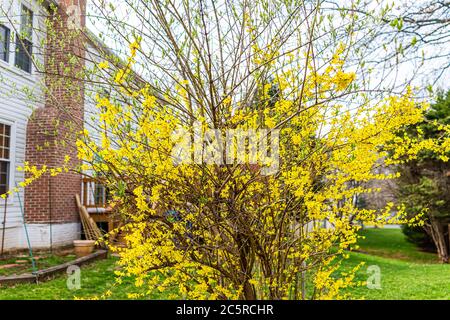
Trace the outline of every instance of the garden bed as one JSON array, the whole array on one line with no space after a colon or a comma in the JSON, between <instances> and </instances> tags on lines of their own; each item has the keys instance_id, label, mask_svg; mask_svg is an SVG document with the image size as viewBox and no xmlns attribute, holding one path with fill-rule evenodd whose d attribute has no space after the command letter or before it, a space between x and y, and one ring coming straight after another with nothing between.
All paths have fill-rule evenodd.
<instances>
[{"instance_id":1,"label":"garden bed","mask_svg":"<svg viewBox=\"0 0 450 320\"><path fill-rule=\"evenodd\" d=\"M61 258L61 263L55 263L59 260L52 255L47 258L37 259L37 261L42 261L38 265L36 262L37 270L38 271L34 272L31 264L31 257L29 263L27 267L24 259L23 267L21 269L19 263L13 264L8 268L3 268L3 270L12 270L16 268L16 271L21 270L25 272L6 275L0 275L0 286L11 285L22 283L38 283L50 279L56 274L65 272L69 266L75 265L79 266L100 259L105 259L107 256L107 250L99 250L91 254L81 258L75 259L75 255L66 255ZM12 257L11 260L4 260L1 265L8 266L6 263L12 261ZM51 262L54 265L50 265Z\"/></svg>"},{"instance_id":2,"label":"garden bed","mask_svg":"<svg viewBox=\"0 0 450 320\"><path fill-rule=\"evenodd\" d=\"M0 258L0 276L6 276L19 275L33 272L32 261L31 257L26 253L19 253L15 254L11 254ZM37 270L45 269L51 267L59 265L76 259L73 249L66 249L52 252L48 252L42 251L35 254L34 258L36 265Z\"/></svg>"}]
</instances>

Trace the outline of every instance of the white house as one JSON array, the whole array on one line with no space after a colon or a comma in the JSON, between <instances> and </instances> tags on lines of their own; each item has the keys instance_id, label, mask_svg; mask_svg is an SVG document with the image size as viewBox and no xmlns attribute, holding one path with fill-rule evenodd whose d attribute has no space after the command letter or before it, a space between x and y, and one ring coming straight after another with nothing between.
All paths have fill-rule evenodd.
<instances>
[{"instance_id":1,"label":"white house","mask_svg":"<svg viewBox=\"0 0 450 320\"><path fill-rule=\"evenodd\" d=\"M74 148L75 140L70 138L67 128L69 122L77 128L83 128L90 107L85 106L89 100L85 96L84 83L80 88L80 97L76 96L62 85L52 90L52 99L48 98L49 91L44 90L47 83L53 79L55 66L66 63L71 55L85 55L96 50L93 40L86 39L80 40L83 45L78 46L72 41L62 48L49 43L45 20L51 13L51 6L57 6L57 13L64 17L62 26L54 27L53 32L59 32L64 41L64 30L70 22L66 14L69 10L80 14L79 21L84 28L85 24L86 0L37 1L33 0L0 0L0 195L13 189L25 179L24 174L16 169L26 161L33 165L61 166L66 154L76 159ZM46 175L27 187L11 194L6 200L0 199L0 246L3 250L24 249L30 245L34 248L44 248L68 245L75 239L79 239L81 232L78 211L75 201L75 194L82 194L82 177L74 173L66 173L53 177ZM67 115L60 112L54 101L66 108ZM67 142L64 146L57 143L63 133ZM82 121L73 121L68 118L68 114ZM79 9L74 11L73 6Z\"/></svg>"}]
</instances>

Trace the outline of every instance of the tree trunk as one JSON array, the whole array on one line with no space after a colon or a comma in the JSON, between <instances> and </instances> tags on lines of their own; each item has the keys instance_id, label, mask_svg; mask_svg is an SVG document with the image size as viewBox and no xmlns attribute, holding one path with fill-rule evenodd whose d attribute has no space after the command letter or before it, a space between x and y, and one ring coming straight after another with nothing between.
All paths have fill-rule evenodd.
<instances>
[{"instance_id":1,"label":"tree trunk","mask_svg":"<svg viewBox=\"0 0 450 320\"><path fill-rule=\"evenodd\" d=\"M251 301L256 300L256 294L253 286L254 285L250 284L246 279L243 286L243 292L245 299L245 300L249 300Z\"/></svg>"},{"instance_id":2,"label":"tree trunk","mask_svg":"<svg viewBox=\"0 0 450 320\"><path fill-rule=\"evenodd\" d=\"M241 276L240 276L243 289L242 295L245 300L256 300L257 298L255 289L253 285L249 281L252 277L251 273L253 268L254 261L252 248L249 240L245 235L239 234L236 236L239 248L240 268Z\"/></svg>"},{"instance_id":3,"label":"tree trunk","mask_svg":"<svg viewBox=\"0 0 450 320\"><path fill-rule=\"evenodd\" d=\"M433 218L430 218L430 223L428 232L429 232L436 246L439 259L442 263L449 263L449 252L446 239L444 230L445 230L444 226L437 220Z\"/></svg>"}]
</instances>

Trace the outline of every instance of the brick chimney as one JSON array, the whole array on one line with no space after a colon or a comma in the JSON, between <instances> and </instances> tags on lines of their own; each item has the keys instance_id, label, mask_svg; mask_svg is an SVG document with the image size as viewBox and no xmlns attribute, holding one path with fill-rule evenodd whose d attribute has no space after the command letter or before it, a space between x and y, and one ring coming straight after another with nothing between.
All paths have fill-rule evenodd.
<instances>
[{"instance_id":1,"label":"brick chimney","mask_svg":"<svg viewBox=\"0 0 450 320\"><path fill-rule=\"evenodd\" d=\"M76 134L83 129L84 101L84 84L82 80L82 70L84 66L85 42L81 30L85 29L86 0L60 0L56 11L49 14L52 26L47 33L45 64L45 81L46 85L45 100L45 107L36 109L30 118L27 127L26 150L26 160L32 165L54 167L62 167L66 155L71 157L71 167L75 167L78 163L76 149ZM78 212L75 202L75 194L81 194L81 175L71 172L52 177L48 173L25 188L25 214L27 222L33 224L56 224L73 223L79 221Z\"/></svg>"}]
</instances>

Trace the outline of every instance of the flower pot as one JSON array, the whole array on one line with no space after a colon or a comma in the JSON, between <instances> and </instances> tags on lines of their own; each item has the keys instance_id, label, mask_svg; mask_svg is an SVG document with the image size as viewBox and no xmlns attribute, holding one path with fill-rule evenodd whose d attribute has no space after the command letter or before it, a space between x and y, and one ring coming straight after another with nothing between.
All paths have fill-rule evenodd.
<instances>
[{"instance_id":1,"label":"flower pot","mask_svg":"<svg viewBox=\"0 0 450 320\"><path fill-rule=\"evenodd\" d=\"M95 241L93 240L74 240L73 242L75 255L79 258L82 257L86 256L94 252L95 246Z\"/></svg>"}]
</instances>

